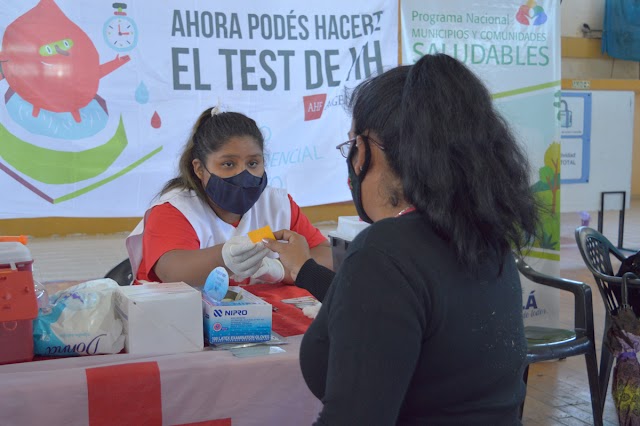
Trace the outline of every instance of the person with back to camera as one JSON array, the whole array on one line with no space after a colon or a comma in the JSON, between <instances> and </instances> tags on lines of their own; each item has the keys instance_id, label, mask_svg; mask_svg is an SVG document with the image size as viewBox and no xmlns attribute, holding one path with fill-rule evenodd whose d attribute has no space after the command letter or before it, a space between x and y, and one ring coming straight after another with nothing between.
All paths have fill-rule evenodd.
<instances>
[{"instance_id":1,"label":"person with back to camera","mask_svg":"<svg viewBox=\"0 0 640 426\"><path fill-rule=\"evenodd\" d=\"M167 183L141 222L127 239L127 246L134 276L137 280L169 282L183 281L193 285L202 285L211 271L218 266L224 266L235 275L231 277L237 281L265 282L274 283L291 279L279 260L269 257L270 251L261 243L255 244L247 237L248 232L268 225L274 229L286 228L301 234L310 248L311 256L321 264L332 267L331 250L327 240L309 221L285 190L267 186L264 158L264 138L254 120L238 112L222 112L216 107L205 110L198 119L179 161L179 175Z\"/></svg>"},{"instance_id":2,"label":"person with back to camera","mask_svg":"<svg viewBox=\"0 0 640 426\"><path fill-rule=\"evenodd\" d=\"M360 218L373 224L359 234L350 245L345 260L335 274L313 261L302 237L286 229L275 233L278 240L265 244L279 255L297 285L310 291L324 303L301 342L300 363L307 386L323 403L316 425L520 425L519 408L526 394L523 373L527 348L523 329L521 285L512 250L521 252L538 229L537 204L529 186L527 159L492 103L492 97L478 78L458 60L442 54L423 56L414 66L400 66L359 84L349 100L353 119L348 141L337 146L347 159L352 196Z\"/></svg>"}]
</instances>

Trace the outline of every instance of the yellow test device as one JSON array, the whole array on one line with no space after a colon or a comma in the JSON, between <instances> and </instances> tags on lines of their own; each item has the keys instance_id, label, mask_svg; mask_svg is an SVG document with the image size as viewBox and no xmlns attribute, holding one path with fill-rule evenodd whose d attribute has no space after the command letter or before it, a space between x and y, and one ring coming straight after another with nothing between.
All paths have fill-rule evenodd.
<instances>
[{"instance_id":1,"label":"yellow test device","mask_svg":"<svg viewBox=\"0 0 640 426\"><path fill-rule=\"evenodd\" d=\"M252 231L247 234L250 239L253 243L257 243L265 239L270 239L274 240L276 239L269 225Z\"/></svg>"}]
</instances>

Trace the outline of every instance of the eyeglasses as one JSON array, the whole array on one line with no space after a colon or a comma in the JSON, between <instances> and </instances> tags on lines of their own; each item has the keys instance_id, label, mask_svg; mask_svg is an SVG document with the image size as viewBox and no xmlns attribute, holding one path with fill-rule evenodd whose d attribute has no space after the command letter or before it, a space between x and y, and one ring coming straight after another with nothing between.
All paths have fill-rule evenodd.
<instances>
[{"instance_id":1,"label":"eyeglasses","mask_svg":"<svg viewBox=\"0 0 640 426\"><path fill-rule=\"evenodd\" d=\"M348 158L349 153L353 144L356 140L356 138L355 138L344 142L336 146L336 149L338 149L343 157Z\"/></svg>"},{"instance_id":2,"label":"eyeglasses","mask_svg":"<svg viewBox=\"0 0 640 426\"><path fill-rule=\"evenodd\" d=\"M348 158L350 152L353 145L356 141L358 137L351 139L340 144L336 147L344 158ZM385 150L385 147L371 137L363 135L357 135L368 141L369 141L383 151Z\"/></svg>"}]
</instances>

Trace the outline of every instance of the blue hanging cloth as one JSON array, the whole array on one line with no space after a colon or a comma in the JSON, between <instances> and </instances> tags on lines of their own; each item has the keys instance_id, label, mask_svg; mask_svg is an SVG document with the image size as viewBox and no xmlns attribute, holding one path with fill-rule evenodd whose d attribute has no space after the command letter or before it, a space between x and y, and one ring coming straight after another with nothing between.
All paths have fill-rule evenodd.
<instances>
[{"instance_id":1,"label":"blue hanging cloth","mask_svg":"<svg viewBox=\"0 0 640 426\"><path fill-rule=\"evenodd\" d=\"M602 42L602 52L607 53L610 57L619 59L635 61L640 61L640 0L606 0L605 7L605 15Z\"/></svg>"}]
</instances>

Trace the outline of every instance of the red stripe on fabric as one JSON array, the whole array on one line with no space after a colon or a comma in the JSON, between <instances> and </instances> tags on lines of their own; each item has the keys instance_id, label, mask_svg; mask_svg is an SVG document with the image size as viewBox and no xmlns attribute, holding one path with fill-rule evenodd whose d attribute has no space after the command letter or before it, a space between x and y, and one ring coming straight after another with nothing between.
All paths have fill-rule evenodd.
<instances>
[{"instance_id":1,"label":"red stripe on fabric","mask_svg":"<svg viewBox=\"0 0 640 426\"><path fill-rule=\"evenodd\" d=\"M232 426L232 423L231 418L225 418L227 419L222 419L206 421L194 423L192 423L177 425L175 426Z\"/></svg>"},{"instance_id":2,"label":"red stripe on fabric","mask_svg":"<svg viewBox=\"0 0 640 426\"><path fill-rule=\"evenodd\" d=\"M277 309L272 315L272 329L281 336L286 337L296 335L304 334L311 323L312 319L305 316L302 312L302 310L291 304L282 303L281 300L306 296L310 296L309 292L296 286L283 284L258 284L243 287L244 289L261 298Z\"/></svg>"},{"instance_id":3,"label":"red stripe on fabric","mask_svg":"<svg viewBox=\"0 0 640 426\"><path fill-rule=\"evenodd\" d=\"M88 393L89 421L90 426L134 425L139 426L162 426L161 386L159 369L156 362L144 362L86 369Z\"/></svg>"}]
</instances>

